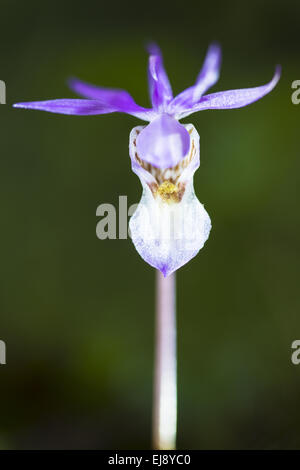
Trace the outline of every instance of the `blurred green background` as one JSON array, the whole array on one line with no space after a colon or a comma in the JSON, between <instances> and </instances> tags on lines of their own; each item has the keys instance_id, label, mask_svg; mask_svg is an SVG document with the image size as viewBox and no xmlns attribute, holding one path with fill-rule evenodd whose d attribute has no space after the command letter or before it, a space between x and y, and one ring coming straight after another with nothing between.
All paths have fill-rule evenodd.
<instances>
[{"instance_id":1,"label":"blurred green background","mask_svg":"<svg viewBox=\"0 0 300 470\"><path fill-rule=\"evenodd\" d=\"M300 219L299 214L299 135L300 107L291 103L291 82L300 78L299 1L164 2L28 1L5 0L1 2L0 55L0 77L7 84L7 105L0 106L1 146L0 173L1 240L0 299L0 338L7 343L7 365L0 367L0 449L82 448L117 449L150 448L154 318L154 270L143 262L129 240L99 241L95 235L97 206L104 202L118 204L118 195L128 195L128 205L138 202L142 190L138 178L131 172L128 151L129 131L141 122L127 115L77 117L11 109L14 102L75 96L67 89L66 79L73 75L99 85L126 88L140 104L148 106L145 42L155 40L161 45L175 94L192 84L200 68L209 42L217 39L223 47L222 77L212 91L260 85L270 80L278 62L284 70L277 89L260 101L241 110L201 112L183 120L194 124L201 135L201 167L194 177L197 195L211 216L213 227L209 240L198 256L178 272L178 344L179 403L178 448L213 449L300 448L300 366L291 365L291 341L300 339L299 260Z\"/></svg>"}]
</instances>

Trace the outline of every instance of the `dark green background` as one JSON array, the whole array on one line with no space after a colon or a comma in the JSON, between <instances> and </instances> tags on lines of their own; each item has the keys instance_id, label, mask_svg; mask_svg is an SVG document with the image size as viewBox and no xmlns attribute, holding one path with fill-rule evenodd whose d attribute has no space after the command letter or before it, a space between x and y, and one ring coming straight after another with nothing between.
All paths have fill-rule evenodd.
<instances>
[{"instance_id":1,"label":"dark green background","mask_svg":"<svg viewBox=\"0 0 300 470\"><path fill-rule=\"evenodd\" d=\"M260 85L270 80L277 62L283 66L282 78L274 91L259 102L239 110L201 112L184 120L193 123L201 135L201 167L194 177L197 195L211 216L213 227L209 240L198 256L178 272L179 421L178 426L178 446L182 448L300 448L299 424L300 366L291 365L291 342L300 337L299 272L299 194L299 135L300 107L291 103L291 82L300 78L299 1L204 2L200 1L100 2L6 0L1 2L0 55L0 77L7 84L7 105L0 106L0 209L1 213L0 274L0 338L7 343L7 365L0 367L0 448L150 448L154 310L154 270L141 260L130 240L100 241L95 236L97 206L104 202L117 204L119 195L128 195L128 204L137 202L142 191L138 178L131 172L128 151L129 131L141 122L127 115L71 117L10 108L13 102L74 96L64 83L71 74L100 85L126 88L140 104L148 106L145 42L155 40L161 45L175 94L194 82L209 43L218 39L224 51L221 79L212 91Z\"/></svg>"}]
</instances>

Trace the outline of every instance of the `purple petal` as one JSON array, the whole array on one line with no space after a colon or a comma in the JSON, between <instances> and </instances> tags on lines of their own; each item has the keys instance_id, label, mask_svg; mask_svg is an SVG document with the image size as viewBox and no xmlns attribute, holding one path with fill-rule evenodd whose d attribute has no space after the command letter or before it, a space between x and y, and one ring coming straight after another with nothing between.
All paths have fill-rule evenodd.
<instances>
[{"instance_id":1,"label":"purple petal","mask_svg":"<svg viewBox=\"0 0 300 470\"><path fill-rule=\"evenodd\" d=\"M185 90L176 97L175 97L170 106L177 111L181 110L179 109L189 108L199 101L200 97L212 86L216 83L219 77L220 68L221 62L221 49L219 45L215 43L212 43L209 48L202 68L197 78L195 85Z\"/></svg>"},{"instance_id":2,"label":"purple petal","mask_svg":"<svg viewBox=\"0 0 300 470\"><path fill-rule=\"evenodd\" d=\"M133 115L141 119L148 121L152 120L156 115L151 109L142 107L135 103L131 95L127 91L123 90L100 87L84 82L75 78L71 78L68 83L70 88L76 93L86 98L94 100L98 100L103 104L114 109L114 111L122 112Z\"/></svg>"},{"instance_id":3,"label":"purple petal","mask_svg":"<svg viewBox=\"0 0 300 470\"><path fill-rule=\"evenodd\" d=\"M116 111L111 107L104 105L100 102L95 100L75 99L57 99L55 100L17 103L12 106L18 108L30 109L46 111L54 113L64 114L71 115L89 115L104 114Z\"/></svg>"},{"instance_id":4,"label":"purple petal","mask_svg":"<svg viewBox=\"0 0 300 470\"><path fill-rule=\"evenodd\" d=\"M198 103L193 106L192 108L184 110L176 116L179 120L180 119L200 110L215 109L230 109L239 108L250 104L260 99L273 90L280 78L281 70L280 65L276 69L273 79L267 84L262 86L244 89L232 90L225 91L203 96Z\"/></svg>"},{"instance_id":5,"label":"purple petal","mask_svg":"<svg viewBox=\"0 0 300 470\"><path fill-rule=\"evenodd\" d=\"M148 74L149 88L151 101L154 109L160 111L164 111L173 98L171 86L168 77L164 68L162 56L161 52L157 45L153 44L149 45L150 58L149 56Z\"/></svg>"},{"instance_id":6,"label":"purple petal","mask_svg":"<svg viewBox=\"0 0 300 470\"><path fill-rule=\"evenodd\" d=\"M209 46L205 60L202 68L197 78L195 85L195 100L197 100L212 86L218 81L220 73L221 61L222 57L220 44L214 43Z\"/></svg>"},{"instance_id":7,"label":"purple petal","mask_svg":"<svg viewBox=\"0 0 300 470\"><path fill-rule=\"evenodd\" d=\"M188 131L177 120L166 114L162 114L145 127L138 136L137 141L137 150L139 157L156 167L161 168L170 168L176 165L186 156L189 151L190 145L190 137Z\"/></svg>"}]
</instances>

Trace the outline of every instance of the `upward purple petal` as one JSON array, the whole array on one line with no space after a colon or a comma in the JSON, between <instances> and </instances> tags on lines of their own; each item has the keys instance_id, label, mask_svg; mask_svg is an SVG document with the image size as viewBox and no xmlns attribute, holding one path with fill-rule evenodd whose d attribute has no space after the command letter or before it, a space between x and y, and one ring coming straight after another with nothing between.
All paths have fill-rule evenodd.
<instances>
[{"instance_id":1,"label":"upward purple petal","mask_svg":"<svg viewBox=\"0 0 300 470\"><path fill-rule=\"evenodd\" d=\"M149 45L150 58L149 56L148 75L150 96L152 104L154 109L161 112L166 111L167 105L172 101L173 97L172 89L166 72L163 64L163 60L161 52L157 45L153 44Z\"/></svg>"},{"instance_id":2,"label":"upward purple petal","mask_svg":"<svg viewBox=\"0 0 300 470\"><path fill-rule=\"evenodd\" d=\"M68 83L70 88L76 93L86 98L94 100L98 100L104 105L111 108L115 111L122 112L133 115L141 119L149 121L157 115L150 109L139 106L128 92L124 90L100 87L84 82L75 78L71 78Z\"/></svg>"},{"instance_id":3,"label":"upward purple petal","mask_svg":"<svg viewBox=\"0 0 300 470\"><path fill-rule=\"evenodd\" d=\"M194 100L196 101L212 86L218 81L220 73L221 61L222 57L220 45L216 43L214 43L209 46L205 60L202 68L197 78L195 86Z\"/></svg>"},{"instance_id":4,"label":"upward purple petal","mask_svg":"<svg viewBox=\"0 0 300 470\"><path fill-rule=\"evenodd\" d=\"M176 97L175 97L170 106L176 111L178 112L182 109L191 107L198 102L201 96L211 87L216 83L219 77L221 61L221 49L219 45L213 42L208 49L206 57L202 68L200 72L194 85L185 90Z\"/></svg>"},{"instance_id":5,"label":"upward purple petal","mask_svg":"<svg viewBox=\"0 0 300 470\"><path fill-rule=\"evenodd\" d=\"M260 99L273 90L279 80L281 72L281 67L277 66L275 73L271 81L265 85L257 87L233 90L229 90L215 93L203 96L194 106L189 109L187 108L178 113L176 117L180 119L200 110L215 109L231 109L243 107L252 103Z\"/></svg>"}]
</instances>

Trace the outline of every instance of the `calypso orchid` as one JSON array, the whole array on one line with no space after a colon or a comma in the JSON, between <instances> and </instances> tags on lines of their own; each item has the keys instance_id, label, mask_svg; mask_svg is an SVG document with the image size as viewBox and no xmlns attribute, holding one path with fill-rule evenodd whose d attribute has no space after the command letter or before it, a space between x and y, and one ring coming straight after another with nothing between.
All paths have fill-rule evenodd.
<instances>
[{"instance_id":1,"label":"calypso orchid","mask_svg":"<svg viewBox=\"0 0 300 470\"><path fill-rule=\"evenodd\" d=\"M202 68L196 80L195 84L174 97L170 83L164 67L161 52L156 45L149 46L149 60L148 75L152 108L145 108L138 105L127 91L98 87L73 78L69 83L70 88L85 99L61 99L33 102L17 103L13 107L48 111L54 113L77 115L93 115L117 112L127 113L145 121L149 121L149 125L136 127L131 131L129 147L132 169L138 176L143 187L142 199L130 221L130 232L135 247L144 260L167 276L192 259L203 246L209 235L211 227L210 217L195 195L193 185L193 176L200 164L199 135L192 124L182 125L179 120L198 111L210 109L230 109L243 107L260 99L274 88L280 78L280 68L277 67L273 78L268 84L257 87L205 94L218 80L221 61L220 47L213 43L209 48Z\"/></svg>"}]
</instances>

